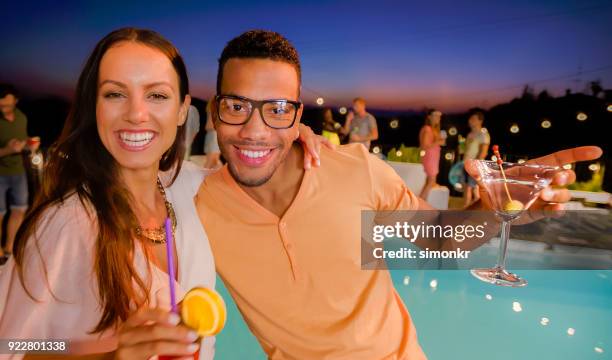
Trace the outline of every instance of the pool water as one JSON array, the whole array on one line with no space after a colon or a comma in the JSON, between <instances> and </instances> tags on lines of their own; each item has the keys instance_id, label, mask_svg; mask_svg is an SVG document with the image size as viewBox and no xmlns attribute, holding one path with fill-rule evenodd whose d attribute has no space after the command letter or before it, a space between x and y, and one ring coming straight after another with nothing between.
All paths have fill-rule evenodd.
<instances>
[{"instance_id":1,"label":"pool water","mask_svg":"<svg viewBox=\"0 0 612 360\"><path fill-rule=\"evenodd\" d=\"M484 283L472 277L467 270L392 270L391 274L397 290L409 309L417 330L420 343L430 360L463 359L477 360L534 359L570 359L574 360L601 359L612 359L612 271L598 271L539 270L517 271L530 282L526 288L504 288ZM217 338L216 359L266 359L257 341L251 334L223 284L219 278L218 288L228 305L228 318L226 327Z\"/></svg>"}]
</instances>

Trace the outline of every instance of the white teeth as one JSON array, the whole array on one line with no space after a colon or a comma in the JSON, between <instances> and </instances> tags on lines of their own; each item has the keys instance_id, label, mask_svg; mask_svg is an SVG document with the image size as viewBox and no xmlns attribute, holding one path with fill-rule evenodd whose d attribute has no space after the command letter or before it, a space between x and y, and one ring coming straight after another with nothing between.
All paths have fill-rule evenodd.
<instances>
[{"instance_id":1,"label":"white teeth","mask_svg":"<svg viewBox=\"0 0 612 360\"><path fill-rule=\"evenodd\" d=\"M154 132L120 132L119 134L121 139L126 145L135 147L139 147L144 146L151 142L154 136Z\"/></svg>"},{"instance_id":2,"label":"white teeth","mask_svg":"<svg viewBox=\"0 0 612 360\"><path fill-rule=\"evenodd\" d=\"M250 158L260 158L269 154L271 150L260 151L240 150L241 154L242 154Z\"/></svg>"}]
</instances>

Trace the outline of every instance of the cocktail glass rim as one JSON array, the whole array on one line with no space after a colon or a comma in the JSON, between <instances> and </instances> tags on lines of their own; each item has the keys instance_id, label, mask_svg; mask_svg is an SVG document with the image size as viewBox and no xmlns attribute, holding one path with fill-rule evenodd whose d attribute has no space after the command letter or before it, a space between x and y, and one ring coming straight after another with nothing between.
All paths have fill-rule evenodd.
<instances>
[{"instance_id":1,"label":"cocktail glass rim","mask_svg":"<svg viewBox=\"0 0 612 360\"><path fill-rule=\"evenodd\" d=\"M525 163L512 162L508 162L504 161L503 163L502 161L502 166L508 165L512 167L518 166L525 167L540 169L547 170L559 170L562 168L561 167L553 165L536 164L532 163L524 162ZM492 160L480 159L473 159L476 161L481 163L492 164L498 167L499 167L499 165L496 161Z\"/></svg>"}]
</instances>

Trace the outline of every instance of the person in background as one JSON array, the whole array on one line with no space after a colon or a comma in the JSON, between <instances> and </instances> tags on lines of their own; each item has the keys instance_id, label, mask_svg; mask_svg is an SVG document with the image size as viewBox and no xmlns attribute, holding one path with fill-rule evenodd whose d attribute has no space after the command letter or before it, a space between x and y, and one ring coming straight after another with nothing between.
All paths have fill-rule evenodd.
<instances>
[{"instance_id":1,"label":"person in background","mask_svg":"<svg viewBox=\"0 0 612 360\"><path fill-rule=\"evenodd\" d=\"M15 88L8 84L0 84L0 216L0 239L2 235L2 224L7 210L6 206L9 199L10 215L7 223L6 246L4 250L0 247L0 265L4 264L12 253L15 236L28 207L28 189L26 173L21 153L26 147L31 151L37 151L40 141L31 141L28 145L27 122L27 116L16 107L19 100ZM5 198L8 192L9 198Z\"/></svg>"},{"instance_id":2,"label":"person in background","mask_svg":"<svg viewBox=\"0 0 612 360\"><path fill-rule=\"evenodd\" d=\"M194 105L190 105L188 111L187 120L185 124L185 149L184 160L189 160L191 153L191 146L194 140L200 129L200 117L199 112Z\"/></svg>"},{"instance_id":3,"label":"person in background","mask_svg":"<svg viewBox=\"0 0 612 360\"><path fill-rule=\"evenodd\" d=\"M479 159L485 159L487 155L490 142L490 136L487 129L483 127L484 115L482 111L473 111L468 119L468 123L471 130L466 139L465 148L464 160ZM475 179L473 178L464 170L466 182L464 184L464 206L468 206L474 201L479 199L478 185Z\"/></svg>"},{"instance_id":4,"label":"person in background","mask_svg":"<svg viewBox=\"0 0 612 360\"><path fill-rule=\"evenodd\" d=\"M358 97L353 100L353 110L348 113L345 124L340 131L343 135L349 135L349 143L362 143L369 151L371 142L378 139L378 130L375 117L366 111L366 101L362 98Z\"/></svg>"},{"instance_id":5,"label":"person in background","mask_svg":"<svg viewBox=\"0 0 612 360\"><path fill-rule=\"evenodd\" d=\"M209 99L206 108L206 116L207 118L205 128L206 132L204 144L204 152L206 156L206 160L204 164L204 168L216 169L222 166L223 164L221 160L221 154L217 140L217 134L213 122L213 118L211 112L211 106L214 101L214 96Z\"/></svg>"},{"instance_id":6,"label":"person in background","mask_svg":"<svg viewBox=\"0 0 612 360\"><path fill-rule=\"evenodd\" d=\"M332 143L336 145L340 145L340 139L338 135L338 130L339 132L340 127L339 123L335 122L333 118L333 114L330 108L326 108L323 113L323 127L322 136L328 139Z\"/></svg>"},{"instance_id":7,"label":"person in background","mask_svg":"<svg viewBox=\"0 0 612 360\"><path fill-rule=\"evenodd\" d=\"M432 109L427 112L424 126L421 129L419 135L419 144L421 151L425 151L422 157L422 162L426 176L426 182L419 196L423 199L427 200L429 193L433 187L438 186L436 180L439 170L439 165L441 145L444 145L444 141L440 134L440 125L442 113L436 109Z\"/></svg>"}]
</instances>

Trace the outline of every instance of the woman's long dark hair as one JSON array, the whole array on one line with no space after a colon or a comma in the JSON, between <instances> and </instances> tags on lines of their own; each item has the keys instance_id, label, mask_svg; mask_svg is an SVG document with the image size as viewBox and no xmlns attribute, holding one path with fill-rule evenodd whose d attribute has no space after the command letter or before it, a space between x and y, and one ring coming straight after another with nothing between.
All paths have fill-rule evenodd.
<instances>
[{"instance_id":1,"label":"woman's long dark hair","mask_svg":"<svg viewBox=\"0 0 612 360\"><path fill-rule=\"evenodd\" d=\"M35 236L41 217L49 208L62 202L75 192L85 209L93 208L97 219L98 233L95 249L94 271L96 276L100 303L102 308L102 316L92 333L99 332L116 325L127 318L133 305L141 306L149 302L149 283L140 277L134 265L135 232L138 222L130 204L134 201L121 179L117 163L101 142L96 126L96 109L98 81L100 63L107 50L121 42L134 42L145 45L160 51L170 60L178 76L181 103L189 92L188 78L185 65L177 50L170 42L154 31L134 28L122 28L107 35L98 43L86 63L78 80L73 105L60 137L49 150L48 161L44 170L43 185L17 234L14 251L21 284L27 289L24 279L24 258L28 241L36 241ZM158 167L162 172L175 168L172 182L176 179L180 170L185 149L184 144L185 133L184 126L179 126L175 141L162 157Z\"/></svg>"}]
</instances>

